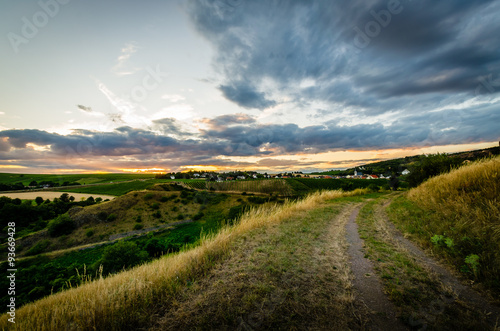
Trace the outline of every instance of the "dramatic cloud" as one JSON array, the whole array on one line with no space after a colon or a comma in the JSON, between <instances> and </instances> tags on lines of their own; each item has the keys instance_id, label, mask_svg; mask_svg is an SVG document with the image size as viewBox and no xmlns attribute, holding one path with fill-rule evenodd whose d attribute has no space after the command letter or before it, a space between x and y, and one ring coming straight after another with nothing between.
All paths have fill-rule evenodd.
<instances>
[{"instance_id":1,"label":"dramatic cloud","mask_svg":"<svg viewBox=\"0 0 500 331\"><path fill-rule=\"evenodd\" d=\"M497 18L500 13L500 1L485 0L467 1L446 0L442 1L376 0L368 2L359 0L325 1L238 1L236 6L224 1L200 1L191 1L187 9L199 32L218 49L213 65L222 77L221 91L227 99L245 108L265 109L292 100L297 107L309 112L312 102L324 101L327 111L334 114L346 109L357 114L370 116L389 112L429 112L446 104L451 105L479 95L492 99L500 90L500 51L497 46L500 42L500 22Z\"/></svg>"}]
</instances>

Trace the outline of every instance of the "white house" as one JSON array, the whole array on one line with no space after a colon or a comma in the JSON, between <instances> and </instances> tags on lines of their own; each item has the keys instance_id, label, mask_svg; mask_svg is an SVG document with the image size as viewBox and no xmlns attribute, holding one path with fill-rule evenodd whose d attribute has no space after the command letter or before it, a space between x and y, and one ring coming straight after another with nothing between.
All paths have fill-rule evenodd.
<instances>
[{"instance_id":1,"label":"white house","mask_svg":"<svg viewBox=\"0 0 500 331\"><path fill-rule=\"evenodd\" d=\"M404 169L406 170L403 170L402 175L406 175L410 174L410 171L408 169Z\"/></svg>"}]
</instances>

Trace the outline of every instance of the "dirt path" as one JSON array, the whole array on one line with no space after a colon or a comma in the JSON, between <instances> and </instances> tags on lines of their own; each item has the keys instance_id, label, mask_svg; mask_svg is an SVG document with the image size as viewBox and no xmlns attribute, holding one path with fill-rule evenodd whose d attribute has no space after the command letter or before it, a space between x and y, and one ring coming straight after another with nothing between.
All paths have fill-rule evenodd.
<instances>
[{"instance_id":1,"label":"dirt path","mask_svg":"<svg viewBox=\"0 0 500 331\"><path fill-rule=\"evenodd\" d=\"M349 218L349 221L346 226L347 236L347 240L349 244L348 251L352 271L354 275L353 286L357 293L356 301L357 300L367 307L370 313L371 325L368 326L374 330L408 330L398 319L396 313L397 309L384 293L382 285L374 269L373 265L369 259L365 258L365 254L363 251L363 241L359 235L356 220L359 212L360 206L359 206L353 210Z\"/></svg>"},{"instance_id":2,"label":"dirt path","mask_svg":"<svg viewBox=\"0 0 500 331\"><path fill-rule=\"evenodd\" d=\"M444 310L446 306L452 303L456 300L460 300L470 304L483 314L486 318L489 325L493 328L498 327L500 323L500 308L491 304L480 294L464 284L454 275L437 261L428 255L409 240L405 238L401 232L388 220L388 216L385 212L385 208L390 204L391 200L378 207L376 211L380 218L384 221L387 226L387 230L395 240L418 260L422 264L438 275L441 282L453 291L455 299L449 299L441 305L440 310Z\"/></svg>"},{"instance_id":3,"label":"dirt path","mask_svg":"<svg viewBox=\"0 0 500 331\"><path fill-rule=\"evenodd\" d=\"M202 279L193 283L174 300L166 305L156 325L150 328L157 330L193 330L197 329L234 330L362 330L366 324L365 316L354 309L347 245L345 227L354 206L346 204L322 207L309 212L295 214L278 226L266 227L253 231L237 242L231 249L231 256L217 265Z\"/></svg>"}]
</instances>

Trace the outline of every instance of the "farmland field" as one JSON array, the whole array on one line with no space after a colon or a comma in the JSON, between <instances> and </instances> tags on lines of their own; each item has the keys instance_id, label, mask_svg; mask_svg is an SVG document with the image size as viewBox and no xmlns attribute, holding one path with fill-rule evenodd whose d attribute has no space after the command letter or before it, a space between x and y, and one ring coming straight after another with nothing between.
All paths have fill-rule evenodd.
<instances>
[{"instance_id":1,"label":"farmland field","mask_svg":"<svg viewBox=\"0 0 500 331\"><path fill-rule=\"evenodd\" d=\"M60 183L69 182L77 182L83 185L88 184L106 183L120 181L126 181L138 179L150 179L154 178L154 174L127 174L119 173L97 174L76 174L60 175L38 174L24 174L0 173L0 183L5 184L12 184L22 182L26 187L33 181L41 182L42 181L51 181Z\"/></svg>"},{"instance_id":2,"label":"farmland field","mask_svg":"<svg viewBox=\"0 0 500 331\"><path fill-rule=\"evenodd\" d=\"M0 196L5 196L14 199L18 198L22 200L33 200L38 197L42 197L45 201L47 199L51 200L55 198L59 198L65 192L43 191L36 191L34 192L8 193L4 193L0 194ZM76 201L89 198L91 195L94 199L99 197L103 199L103 200L108 199L114 199L116 196L100 195L83 194L75 193L68 193L72 196L74 196Z\"/></svg>"}]
</instances>

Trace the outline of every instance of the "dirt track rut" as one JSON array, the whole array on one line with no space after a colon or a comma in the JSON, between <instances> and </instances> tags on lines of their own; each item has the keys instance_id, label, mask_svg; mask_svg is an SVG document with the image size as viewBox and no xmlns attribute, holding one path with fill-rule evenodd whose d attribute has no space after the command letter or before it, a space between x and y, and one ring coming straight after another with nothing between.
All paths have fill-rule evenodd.
<instances>
[{"instance_id":1,"label":"dirt track rut","mask_svg":"<svg viewBox=\"0 0 500 331\"><path fill-rule=\"evenodd\" d=\"M363 240L360 238L356 221L360 209L359 205L351 214L348 222L346 226L347 240L349 244L348 253L350 257L351 268L354 275L353 285L356 292L356 300L367 308L370 314L369 318L372 324L370 327L374 330L408 330L397 318L396 308L389 300L383 291L382 285L374 270L373 265L370 260L364 257L363 248Z\"/></svg>"}]
</instances>

